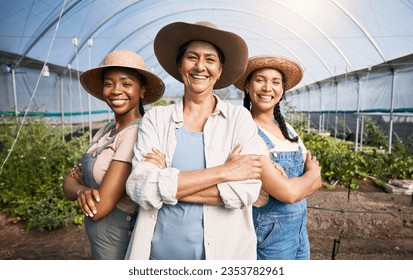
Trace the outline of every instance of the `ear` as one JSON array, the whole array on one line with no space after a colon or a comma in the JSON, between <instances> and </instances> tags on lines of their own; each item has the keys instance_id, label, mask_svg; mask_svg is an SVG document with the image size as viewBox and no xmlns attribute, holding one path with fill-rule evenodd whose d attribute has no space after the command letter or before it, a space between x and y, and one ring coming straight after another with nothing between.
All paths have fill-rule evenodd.
<instances>
[{"instance_id":1,"label":"ear","mask_svg":"<svg viewBox=\"0 0 413 280\"><path fill-rule=\"evenodd\" d=\"M250 87L250 83L248 80L245 84L244 89L245 93L248 94L249 94L250 90L249 91Z\"/></svg>"},{"instance_id":2,"label":"ear","mask_svg":"<svg viewBox=\"0 0 413 280\"><path fill-rule=\"evenodd\" d=\"M145 99L144 98L146 90L146 86L142 86L141 88L140 95L141 99Z\"/></svg>"}]
</instances>

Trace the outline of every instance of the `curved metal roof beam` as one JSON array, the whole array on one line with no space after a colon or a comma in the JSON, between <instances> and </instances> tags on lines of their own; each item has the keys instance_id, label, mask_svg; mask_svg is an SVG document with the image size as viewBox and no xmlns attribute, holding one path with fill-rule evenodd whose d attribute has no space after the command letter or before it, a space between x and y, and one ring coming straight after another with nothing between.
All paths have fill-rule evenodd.
<instances>
[{"instance_id":1,"label":"curved metal roof beam","mask_svg":"<svg viewBox=\"0 0 413 280\"><path fill-rule=\"evenodd\" d=\"M286 9L302 18L319 32L323 35L325 39L327 39L330 44L334 47L344 60L350 68L352 72L353 71L354 71L351 63L347 57L341 49L324 30L319 27L315 24L308 18L304 15L288 7L283 3L281 3L277 0L270 0L273 2L285 8Z\"/></svg>"},{"instance_id":2,"label":"curved metal roof beam","mask_svg":"<svg viewBox=\"0 0 413 280\"><path fill-rule=\"evenodd\" d=\"M307 72L315 82L316 80L312 73L306 65L299 57L298 55L297 55L282 44L268 36L267 34L263 33L259 33L254 30L250 29L247 29L243 28L246 30L253 31L269 39L275 43L279 45L284 49L290 53L296 60L300 62L300 63ZM146 48L152 45L152 42L150 42L137 49L136 51L138 54ZM265 49L266 49L269 54L273 52L272 51L264 47L260 46L261 47ZM117 49L115 48L119 45L116 45L112 50ZM150 59L155 55L152 55L148 58ZM253 41L252 44L255 44Z\"/></svg>"},{"instance_id":3,"label":"curved metal roof beam","mask_svg":"<svg viewBox=\"0 0 413 280\"><path fill-rule=\"evenodd\" d=\"M33 41L29 46L25 48L25 50L18 60L17 60L15 64L16 66L20 64L20 63L24 58L36 44L56 23L59 19L60 14L60 10L59 8L58 13L58 14L55 19L50 22L43 30L41 30ZM81 3L81 0L78 0L74 2L73 1L72 5L67 8L62 14L63 19L64 15L71 11L77 4Z\"/></svg>"},{"instance_id":4,"label":"curved metal roof beam","mask_svg":"<svg viewBox=\"0 0 413 280\"><path fill-rule=\"evenodd\" d=\"M104 25L112 18L116 15L124 11L125 10L141 1L142 0L136 0L138 1L133 1L127 4L119 5L117 9L113 10L112 13L109 14L105 17L100 20L95 26L90 29L93 30L87 34L89 35L86 35L86 38L92 38L93 34L94 34ZM78 51L82 48L87 44L87 39L83 42L79 43ZM69 64L73 62L76 56L76 54L74 54L69 60Z\"/></svg>"},{"instance_id":5,"label":"curved metal roof beam","mask_svg":"<svg viewBox=\"0 0 413 280\"><path fill-rule=\"evenodd\" d=\"M384 54L376 42L368 32L364 26L357 20L355 16L354 16L340 4L335 0L331 0L350 20L354 22L354 23L362 32L365 35L376 50L384 62L386 62L387 61Z\"/></svg>"},{"instance_id":6,"label":"curved metal roof beam","mask_svg":"<svg viewBox=\"0 0 413 280\"><path fill-rule=\"evenodd\" d=\"M247 14L259 17L269 21L270 22L283 28L288 32L292 34L306 45L317 57L322 63L331 77L333 75L328 66L320 54L315 48L311 46L311 44L301 37L295 32L283 24L268 17L265 17L261 15L256 13L243 11L238 9L219 9L222 10L226 10L234 12L235 11L243 14ZM148 25L166 17L194 11L200 10L201 9L188 9L188 10L171 13L163 16L145 24L141 26L137 29L131 32L121 40L115 45L114 49L130 37L130 36L144 27L148 26ZM214 8L210 8L206 9L205 8L201 10L216 10ZM73 61L74 57L73 58L69 61Z\"/></svg>"}]
</instances>

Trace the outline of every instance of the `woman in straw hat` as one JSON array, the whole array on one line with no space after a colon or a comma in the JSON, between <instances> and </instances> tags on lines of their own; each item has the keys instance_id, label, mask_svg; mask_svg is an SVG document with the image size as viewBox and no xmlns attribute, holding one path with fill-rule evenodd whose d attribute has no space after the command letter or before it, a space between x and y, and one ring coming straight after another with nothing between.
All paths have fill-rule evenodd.
<instances>
[{"instance_id":1,"label":"woman in straw hat","mask_svg":"<svg viewBox=\"0 0 413 280\"><path fill-rule=\"evenodd\" d=\"M262 189L259 200L253 210L255 227L258 241L257 246L258 259L310 259L309 243L306 227L306 198L322 186L321 175L321 170L317 160L305 147L293 127L286 123L280 111L280 103L285 91L290 89L301 81L303 72L299 64L289 59L273 55L263 55L250 58L248 62L247 70L234 85L240 89L245 91L244 106L251 111L252 116L258 127L260 149L266 156L261 157L263 168L261 177L262 183ZM277 168L279 164L282 168L286 175L291 179L283 178Z\"/></svg>"},{"instance_id":2,"label":"woman in straw hat","mask_svg":"<svg viewBox=\"0 0 413 280\"><path fill-rule=\"evenodd\" d=\"M221 30L208 22L189 23L175 22L164 27L157 33L154 43L155 53L160 63L167 72L184 85L183 97L177 104L150 109L144 117L139 132L132 172L127 182L127 194L141 206L127 255L127 259L256 259L256 239L252 218L252 203L257 200L261 185L260 179L261 166L257 152L257 128L246 108L225 103L213 94L213 89L219 89L230 85L238 79L245 70L248 57L247 45L242 38L233 33ZM148 153L152 154L152 164L141 160ZM159 157L160 151L165 157Z\"/></svg>"},{"instance_id":3,"label":"woman in straw hat","mask_svg":"<svg viewBox=\"0 0 413 280\"><path fill-rule=\"evenodd\" d=\"M137 138L137 131L144 112L143 105L154 102L160 98L164 91L164 84L157 76L146 70L145 63L140 56L131 51L123 50L116 50L108 54L105 58L102 66L88 70L80 76L81 83L86 91L95 97L106 102L114 113L114 120L98 131L94 137L91 144L79 163L66 178L63 185L63 191L69 200L76 200L85 215L85 228L90 242L92 259L124 259L138 207L126 194L125 185L132 168L133 146Z\"/></svg>"}]
</instances>

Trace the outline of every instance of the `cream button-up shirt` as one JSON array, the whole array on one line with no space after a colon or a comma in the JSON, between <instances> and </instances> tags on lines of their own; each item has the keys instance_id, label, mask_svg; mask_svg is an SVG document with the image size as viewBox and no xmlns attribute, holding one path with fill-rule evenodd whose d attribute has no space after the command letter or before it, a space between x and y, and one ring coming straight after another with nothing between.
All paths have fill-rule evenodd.
<instances>
[{"instance_id":1,"label":"cream button-up shirt","mask_svg":"<svg viewBox=\"0 0 413 280\"><path fill-rule=\"evenodd\" d=\"M148 111L144 116L138 134L138 140L134 148L133 170L127 182L126 189L128 195L141 206L125 259L150 259L151 242L156 224L158 210L165 204L175 204L178 184L178 170L169 166L169 159L173 157L176 145L175 129L183 126L183 99L173 105L156 107ZM204 205L204 241L206 260L233 259L249 259L256 260L256 237L252 217L252 204L257 200L261 186L261 180L238 181L224 182L218 184L218 189L225 206ZM204 127L205 155L207 168L224 164L237 143L243 145L242 154L258 154L257 127L249 112L241 106L225 103L215 96L218 102L214 111L208 119ZM151 163L143 162L143 155L151 151L156 148L166 155L168 167L162 169Z\"/></svg>"}]
</instances>

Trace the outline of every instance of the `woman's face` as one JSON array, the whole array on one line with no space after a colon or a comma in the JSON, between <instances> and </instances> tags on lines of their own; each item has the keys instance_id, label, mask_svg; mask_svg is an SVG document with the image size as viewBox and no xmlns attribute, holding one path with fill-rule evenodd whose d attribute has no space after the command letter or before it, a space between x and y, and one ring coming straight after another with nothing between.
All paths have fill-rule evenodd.
<instances>
[{"instance_id":1,"label":"woman's face","mask_svg":"<svg viewBox=\"0 0 413 280\"><path fill-rule=\"evenodd\" d=\"M214 86L222 72L222 67L216 48L210 43L203 41L193 41L188 46L187 50L183 56L179 67L183 82L185 86L185 91L189 90L191 92L195 93L212 92Z\"/></svg>"},{"instance_id":2,"label":"woman's face","mask_svg":"<svg viewBox=\"0 0 413 280\"><path fill-rule=\"evenodd\" d=\"M145 87L141 85L141 81L138 72L132 69L124 68L120 67L106 70L104 74L103 85L103 93L104 99L109 106L114 112L115 114L122 115L130 112L135 113L139 111L138 107L140 99L144 97Z\"/></svg>"},{"instance_id":3,"label":"woman's face","mask_svg":"<svg viewBox=\"0 0 413 280\"><path fill-rule=\"evenodd\" d=\"M284 91L284 87L282 81L282 74L278 70L271 68L262 68L253 72L251 78L246 85L246 89L249 93L252 105L252 110L258 110L263 112L269 110L273 110L275 106L281 99Z\"/></svg>"}]
</instances>

